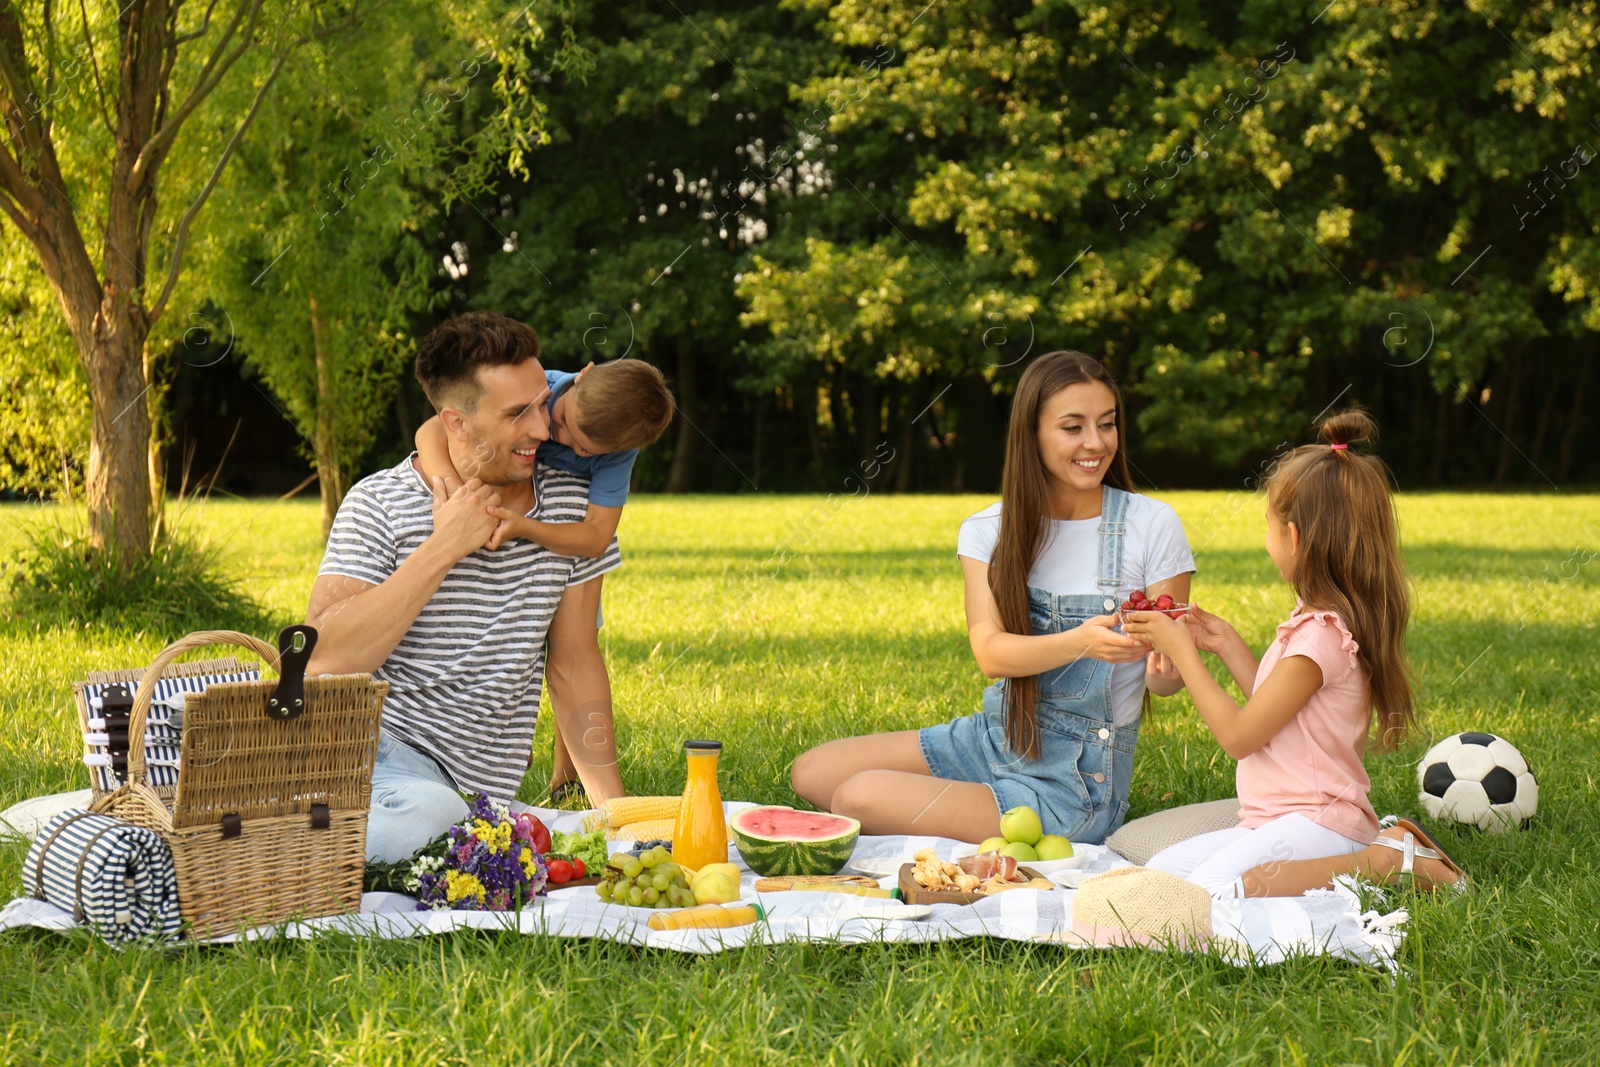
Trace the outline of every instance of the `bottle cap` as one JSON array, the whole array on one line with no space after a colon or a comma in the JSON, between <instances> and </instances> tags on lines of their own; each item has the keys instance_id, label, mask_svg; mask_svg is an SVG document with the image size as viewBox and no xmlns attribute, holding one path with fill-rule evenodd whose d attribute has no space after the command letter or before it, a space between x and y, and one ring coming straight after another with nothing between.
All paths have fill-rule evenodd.
<instances>
[{"instance_id":1,"label":"bottle cap","mask_svg":"<svg viewBox=\"0 0 1600 1067\"><path fill-rule=\"evenodd\" d=\"M684 744L685 749L689 751L718 752L722 749L722 742L713 740L686 740Z\"/></svg>"}]
</instances>

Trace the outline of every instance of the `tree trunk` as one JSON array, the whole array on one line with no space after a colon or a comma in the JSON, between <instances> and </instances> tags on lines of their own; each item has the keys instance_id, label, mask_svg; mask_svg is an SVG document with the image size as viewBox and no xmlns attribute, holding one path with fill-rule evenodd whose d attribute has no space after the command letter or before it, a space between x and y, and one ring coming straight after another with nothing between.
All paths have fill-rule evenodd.
<instances>
[{"instance_id":1,"label":"tree trunk","mask_svg":"<svg viewBox=\"0 0 1600 1067\"><path fill-rule=\"evenodd\" d=\"M1561 393L1564 366L1561 357L1556 357L1548 361L1550 368L1550 377L1544 403L1542 404L1530 453L1530 461L1537 470L1540 461L1553 417L1557 401Z\"/></svg>"},{"instance_id":2,"label":"tree trunk","mask_svg":"<svg viewBox=\"0 0 1600 1067\"><path fill-rule=\"evenodd\" d=\"M1508 479L1513 458L1518 453L1513 443L1513 436L1519 431L1522 418L1524 384L1529 372L1528 361L1519 353L1514 355L1509 370L1509 382L1506 403L1503 411L1502 440L1500 452L1494 476L1494 485L1504 485Z\"/></svg>"},{"instance_id":3,"label":"tree trunk","mask_svg":"<svg viewBox=\"0 0 1600 1067\"><path fill-rule=\"evenodd\" d=\"M340 450L333 426L336 399L333 395L327 364L326 342L316 298L311 296L309 303L316 385L315 421L311 431L320 488L322 529L324 541L328 537L340 506L349 488L349 481L340 464Z\"/></svg>"},{"instance_id":4,"label":"tree trunk","mask_svg":"<svg viewBox=\"0 0 1600 1067\"><path fill-rule=\"evenodd\" d=\"M955 449L958 457L953 488L959 492L987 491L999 483L1004 457L1003 440L995 416L995 398L989 383L978 373L963 376L956 389L957 411Z\"/></svg>"},{"instance_id":5,"label":"tree trunk","mask_svg":"<svg viewBox=\"0 0 1600 1067\"><path fill-rule=\"evenodd\" d=\"M751 479L758 487L762 479L761 471L762 461L762 436L764 420L764 414L769 399L758 395L755 399L755 408L753 432L753 449Z\"/></svg>"},{"instance_id":6,"label":"tree trunk","mask_svg":"<svg viewBox=\"0 0 1600 1067\"><path fill-rule=\"evenodd\" d=\"M679 413L677 417L678 429L666 489L670 493L685 493L691 488L691 474L700 432L694 427L701 415L698 390L695 380L696 363L692 342L688 333L680 333L677 338L677 384Z\"/></svg>"},{"instance_id":7,"label":"tree trunk","mask_svg":"<svg viewBox=\"0 0 1600 1067\"><path fill-rule=\"evenodd\" d=\"M104 305L106 311L95 325L95 346L85 359L92 408L90 449L86 485L90 544L111 555L120 573L125 573L150 553L153 500L149 475L150 418L145 399L146 387L143 350L148 331L141 309L108 288Z\"/></svg>"},{"instance_id":8,"label":"tree trunk","mask_svg":"<svg viewBox=\"0 0 1600 1067\"><path fill-rule=\"evenodd\" d=\"M881 394L877 379L864 373L859 376L859 384L852 394L854 423L855 452L859 460L865 460L870 458L876 445L881 442Z\"/></svg>"},{"instance_id":9,"label":"tree trunk","mask_svg":"<svg viewBox=\"0 0 1600 1067\"><path fill-rule=\"evenodd\" d=\"M1571 471L1573 455L1580 428L1584 425L1584 400L1594 361L1597 357L1594 344L1590 344L1588 352L1580 354L1580 368L1577 382L1573 390L1568 424L1563 438L1556 478L1556 483L1565 483Z\"/></svg>"},{"instance_id":10,"label":"tree trunk","mask_svg":"<svg viewBox=\"0 0 1600 1067\"><path fill-rule=\"evenodd\" d=\"M894 485L896 493L908 493L914 488L912 480L914 464L913 459L915 451L916 431L911 419L919 412L914 393L908 389L902 399L898 416L900 424L900 439L899 448L894 461L897 465Z\"/></svg>"},{"instance_id":11,"label":"tree trunk","mask_svg":"<svg viewBox=\"0 0 1600 1067\"><path fill-rule=\"evenodd\" d=\"M1449 427L1452 410L1449 395L1454 386L1447 385L1445 391L1438 392L1435 406L1433 455L1429 473L1429 483L1435 487L1443 483L1445 462L1449 447Z\"/></svg>"}]
</instances>

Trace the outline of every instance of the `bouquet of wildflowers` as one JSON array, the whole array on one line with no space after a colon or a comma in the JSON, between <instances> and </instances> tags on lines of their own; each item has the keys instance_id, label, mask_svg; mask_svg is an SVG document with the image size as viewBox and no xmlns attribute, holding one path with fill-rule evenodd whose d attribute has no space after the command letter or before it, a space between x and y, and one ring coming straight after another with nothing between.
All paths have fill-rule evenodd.
<instances>
[{"instance_id":1,"label":"bouquet of wildflowers","mask_svg":"<svg viewBox=\"0 0 1600 1067\"><path fill-rule=\"evenodd\" d=\"M536 817L525 813L513 816L507 807L493 802L482 792L475 797L468 819L447 831L440 850L428 849L414 860L404 886L419 899L418 910L516 910L546 889L547 863L536 842L541 825Z\"/></svg>"}]
</instances>

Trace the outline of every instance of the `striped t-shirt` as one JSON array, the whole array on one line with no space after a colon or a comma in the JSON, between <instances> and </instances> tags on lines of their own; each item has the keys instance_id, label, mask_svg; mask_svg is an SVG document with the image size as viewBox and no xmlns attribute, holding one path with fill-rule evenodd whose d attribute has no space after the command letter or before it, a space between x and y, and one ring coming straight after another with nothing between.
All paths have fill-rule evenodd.
<instances>
[{"instance_id":1,"label":"striped t-shirt","mask_svg":"<svg viewBox=\"0 0 1600 1067\"><path fill-rule=\"evenodd\" d=\"M514 798L524 778L540 702L547 631L565 588L587 581L621 564L616 539L599 558L583 559L559 555L530 541L517 538L492 551L483 547L456 563L375 676L391 683L382 718L383 731L435 759L463 790L506 801ZM409 456L397 466L365 478L351 488L335 519L318 575L341 575L376 585L386 580L433 531L433 498ZM545 522L582 521L588 506L588 479L540 464L533 475L538 505L527 515Z\"/></svg>"}]
</instances>

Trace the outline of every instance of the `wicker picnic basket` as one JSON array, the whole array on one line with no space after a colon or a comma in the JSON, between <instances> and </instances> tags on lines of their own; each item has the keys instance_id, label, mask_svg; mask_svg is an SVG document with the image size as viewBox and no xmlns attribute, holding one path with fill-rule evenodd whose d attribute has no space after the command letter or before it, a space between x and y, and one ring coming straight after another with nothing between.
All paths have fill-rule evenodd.
<instances>
[{"instance_id":1,"label":"wicker picnic basket","mask_svg":"<svg viewBox=\"0 0 1600 1067\"><path fill-rule=\"evenodd\" d=\"M176 869L181 915L194 936L222 936L249 925L359 911L365 856L366 826L382 705L389 685L366 674L304 676L316 631L300 626L283 631L281 652L261 640L233 631L198 631L167 646L143 674L129 722L129 737L142 738L155 684L179 654L212 645L233 644L254 652L279 673L278 679L214 684L186 698L177 787L171 799L160 796L148 783L143 745L129 745L126 784L94 801L92 808L158 832L170 845Z\"/></svg>"}]
</instances>

